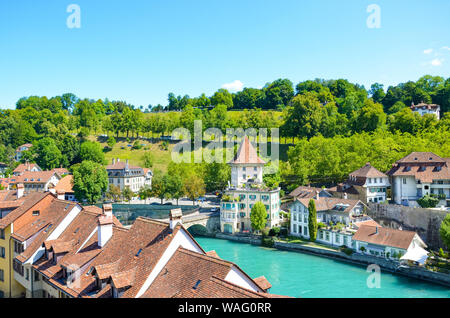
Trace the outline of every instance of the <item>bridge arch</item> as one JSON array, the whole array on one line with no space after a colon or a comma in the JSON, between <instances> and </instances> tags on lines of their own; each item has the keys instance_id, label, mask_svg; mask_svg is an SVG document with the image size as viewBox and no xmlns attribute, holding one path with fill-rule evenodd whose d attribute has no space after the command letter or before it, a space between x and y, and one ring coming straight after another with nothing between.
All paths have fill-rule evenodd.
<instances>
[{"instance_id":1,"label":"bridge arch","mask_svg":"<svg viewBox=\"0 0 450 318\"><path fill-rule=\"evenodd\" d=\"M190 234L196 236L194 235L199 235L203 236L208 234L209 232L207 228L204 225L200 224L191 224L187 229Z\"/></svg>"}]
</instances>

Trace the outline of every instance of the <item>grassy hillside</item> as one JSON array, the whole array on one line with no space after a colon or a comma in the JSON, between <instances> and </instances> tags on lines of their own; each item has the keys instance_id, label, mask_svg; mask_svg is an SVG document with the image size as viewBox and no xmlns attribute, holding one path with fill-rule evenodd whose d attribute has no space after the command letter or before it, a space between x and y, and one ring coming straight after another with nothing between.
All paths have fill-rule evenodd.
<instances>
[{"instance_id":1,"label":"grassy hillside","mask_svg":"<svg viewBox=\"0 0 450 318\"><path fill-rule=\"evenodd\" d=\"M113 158L118 158L122 161L128 160L131 165L144 166L143 156L145 152L149 151L153 154L154 160L154 165L152 169L157 169L166 172L169 164L171 161L171 152L177 142L169 142L169 147L167 151L162 148L162 141L156 141L152 142L146 139L139 139L140 143L144 145L141 149L133 149L128 145L133 145L136 139L134 138L130 138L130 143L127 142L125 137L119 137L116 144L112 150L105 151L105 157L108 163L111 163ZM281 144L279 151L281 161L287 161L287 151L290 145L288 144ZM106 138L94 136L90 136L90 140L99 142L103 147L107 147ZM205 141L204 146L208 144ZM270 150L270 145L267 146Z\"/></svg>"}]
</instances>

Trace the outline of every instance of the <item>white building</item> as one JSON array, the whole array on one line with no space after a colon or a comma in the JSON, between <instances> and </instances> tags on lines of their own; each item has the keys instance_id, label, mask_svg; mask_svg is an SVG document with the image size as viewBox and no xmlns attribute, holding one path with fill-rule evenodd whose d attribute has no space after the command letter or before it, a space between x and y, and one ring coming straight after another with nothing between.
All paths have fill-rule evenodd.
<instances>
[{"instance_id":1,"label":"white building","mask_svg":"<svg viewBox=\"0 0 450 318\"><path fill-rule=\"evenodd\" d=\"M413 102L410 108L413 112L417 112L418 113L422 116L426 114L432 114L436 116L439 121L440 117L440 105L434 104L430 104L420 103L416 105L415 106Z\"/></svg>"},{"instance_id":2,"label":"white building","mask_svg":"<svg viewBox=\"0 0 450 318\"><path fill-rule=\"evenodd\" d=\"M57 172L53 171L25 171L19 176L14 176L10 178L10 184L13 185L23 184L25 193L36 192L46 192L55 187L58 183L61 177Z\"/></svg>"},{"instance_id":3,"label":"white building","mask_svg":"<svg viewBox=\"0 0 450 318\"><path fill-rule=\"evenodd\" d=\"M389 177L374 167L369 162L365 166L349 174L349 178L344 183L340 184L336 187L328 189L327 190L334 194L338 195L344 198L349 198L358 199L366 203L371 202L383 202L387 200L387 190L390 186Z\"/></svg>"},{"instance_id":4,"label":"white building","mask_svg":"<svg viewBox=\"0 0 450 318\"><path fill-rule=\"evenodd\" d=\"M423 264L427 258L428 253L425 249L426 245L416 232L399 230L374 226L363 225L358 230L353 237L355 244L355 251L362 254L366 254L374 256L383 257L389 259L399 260L401 259L414 261Z\"/></svg>"},{"instance_id":5,"label":"white building","mask_svg":"<svg viewBox=\"0 0 450 318\"><path fill-rule=\"evenodd\" d=\"M391 179L393 199L396 204L402 204L408 206L413 206L418 205L416 201L426 195L434 194L438 196L443 202L447 201L447 206L450 202L450 158L442 158L430 152L414 152L397 161L387 173Z\"/></svg>"},{"instance_id":6,"label":"white building","mask_svg":"<svg viewBox=\"0 0 450 318\"><path fill-rule=\"evenodd\" d=\"M357 200L323 197L317 195L313 198L306 198L296 199L290 206L291 223L290 234L293 236L301 237L306 239L310 238L308 225L309 211L308 207L310 200L314 200L316 207L317 217L317 221L320 226L317 233L316 241L333 246L346 246L352 248L352 237L361 222L365 222L372 221L370 217L366 216L364 213L365 206L361 201Z\"/></svg>"},{"instance_id":7,"label":"white building","mask_svg":"<svg viewBox=\"0 0 450 318\"><path fill-rule=\"evenodd\" d=\"M120 159L113 159L112 164L107 166L106 168L108 175L109 185L114 185L120 188L121 192L125 187L129 187L133 192L137 193L142 187L147 186L151 187L152 173L149 169L129 165L128 160L125 162L121 162Z\"/></svg>"},{"instance_id":8,"label":"white building","mask_svg":"<svg viewBox=\"0 0 450 318\"><path fill-rule=\"evenodd\" d=\"M20 146L16 149L16 153L15 157L16 161L20 161L22 157L22 153L25 151L28 151L33 145L31 143L27 143Z\"/></svg>"},{"instance_id":9,"label":"white building","mask_svg":"<svg viewBox=\"0 0 450 318\"><path fill-rule=\"evenodd\" d=\"M231 186L226 190L221 202L221 228L222 232L231 233L246 231L251 231L251 222L250 218L251 210L256 202L261 202L265 205L267 212L267 227L271 228L280 224L280 219L279 213L280 209L280 188L270 189L263 184L263 168L266 162L259 158L255 149L246 135L234 159L229 164L231 167Z\"/></svg>"}]
</instances>

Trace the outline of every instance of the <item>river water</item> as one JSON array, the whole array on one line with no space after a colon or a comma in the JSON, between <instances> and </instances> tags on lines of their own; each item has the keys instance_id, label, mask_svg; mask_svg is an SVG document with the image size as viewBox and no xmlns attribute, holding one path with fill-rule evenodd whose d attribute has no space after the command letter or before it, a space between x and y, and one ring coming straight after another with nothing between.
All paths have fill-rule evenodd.
<instances>
[{"instance_id":1,"label":"river water","mask_svg":"<svg viewBox=\"0 0 450 318\"><path fill-rule=\"evenodd\" d=\"M205 251L215 250L220 257L236 264L253 278L264 275L273 286L270 292L274 294L306 298L338 298L342 297L369 298L450 298L450 289L436 285L382 271L380 278L380 288L368 288L367 281L370 275L364 267L313 255L261 247L248 244L212 238L195 237Z\"/></svg>"}]
</instances>

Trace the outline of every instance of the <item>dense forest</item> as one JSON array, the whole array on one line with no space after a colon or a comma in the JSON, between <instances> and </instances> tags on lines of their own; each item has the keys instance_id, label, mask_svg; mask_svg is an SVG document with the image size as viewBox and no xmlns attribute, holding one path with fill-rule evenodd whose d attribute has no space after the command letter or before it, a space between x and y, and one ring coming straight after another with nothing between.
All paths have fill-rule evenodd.
<instances>
[{"instance_id":1,"label":"dense forest","mask_svg":"<svg viewBox=\"0 0 450 318\"><path fill-rule=\"evenodd\" d=\"M0 113L0 162L8 163L12 169L16 164L13 159L14 151L19 145L30 142L34 144L33 151L24 156L23 160L37 161L43 168L68 167L80 163L87 156L82 152L83 146L93 153L95 146L83 144L88 136L101 133L129 139L144 135L151 136L168 134L178 126L193 130L194 120L203 120L203 130L212 127L220 128L225 134L225 128L280 128L280 136L292 144L286 161L282 165L281 179L288 180L294 185L312 182L337 182L350 172L369 161L376 167L385 172L394 161L411 151L432 151L441 156L450 156L450 78L426 75L417 80L386 88L375 82L368 91L364 86L342 79L334 80L310 80L299 83L295 86L289 79L280 79L265 85L262 89L246 88L236 93L231 93L224 89L220 89L208 98L204 93L198 97L168 95L168 104L144 107L131 105L123 101L81 99L70 93L50 98L34 96L20 98L14 110L2 109ZM441 107L441 121L432 115L421 116L410 109L411 103L438 103Z\"/></svg>"}]
</instances>

